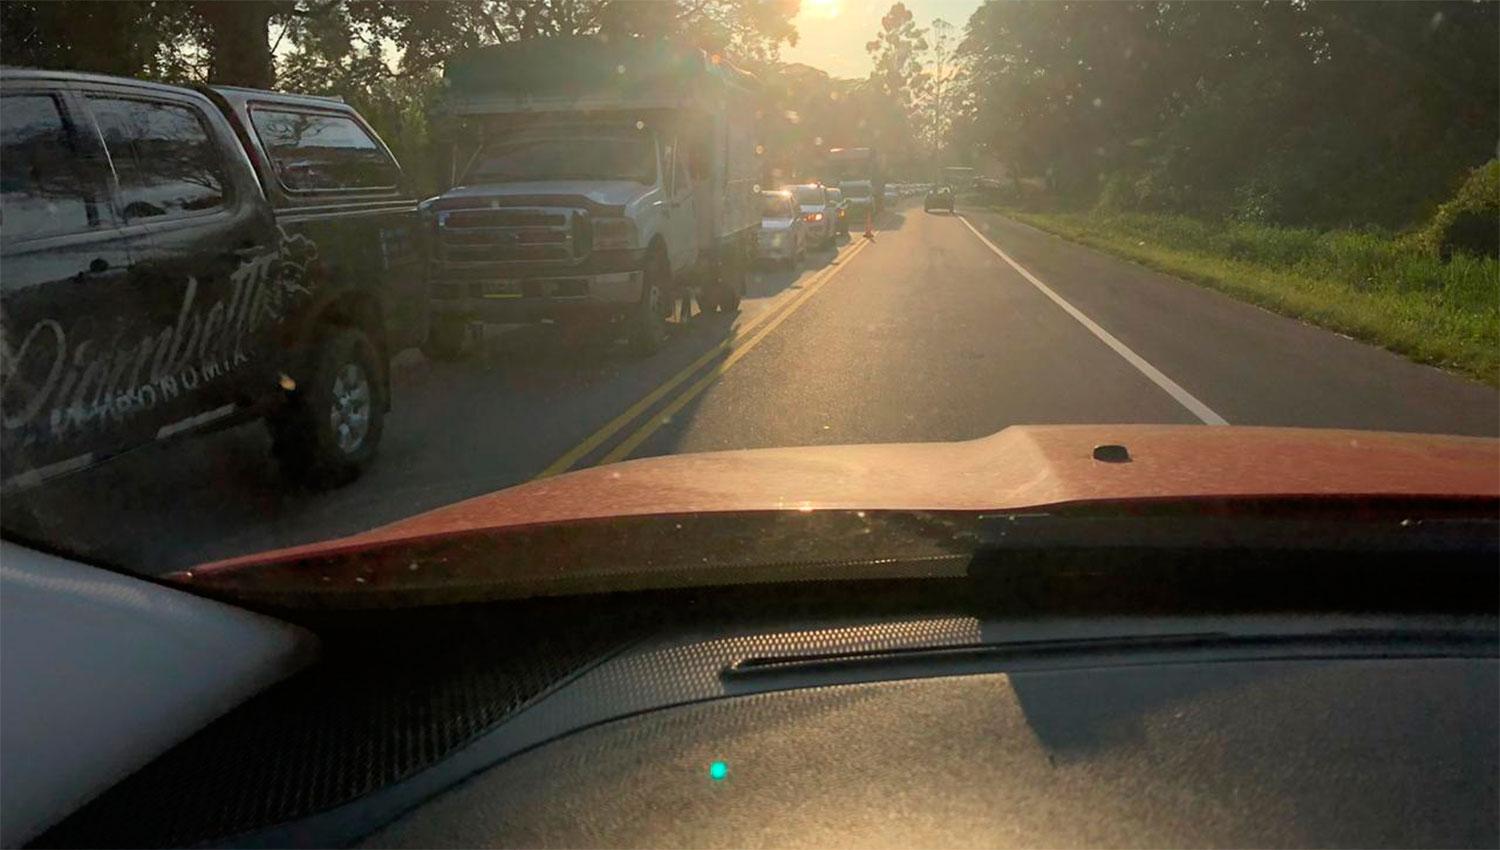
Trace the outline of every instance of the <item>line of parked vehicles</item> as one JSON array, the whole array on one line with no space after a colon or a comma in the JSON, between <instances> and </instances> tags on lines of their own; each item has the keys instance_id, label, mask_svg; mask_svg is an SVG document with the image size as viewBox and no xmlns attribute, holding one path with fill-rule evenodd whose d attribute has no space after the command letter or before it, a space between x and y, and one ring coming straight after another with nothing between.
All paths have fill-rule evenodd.
<instances>
[{"instance_id":1,"label":"line of parked vehicles","mask_svg":"<svg viewBox=\"0 0 1500 850\"><path fill-rule=\"evenodd\" d=\"M75 72L0 69L0 493L15 493L139 447L261 419L287 478L322 488L350 481L374 460L391 400L388 364L396 353L416 345L436 359L462 356L473 322L578 324L649 354L662 344L673 312L736 310L757 252L764 207L754 121L759 88L753 77L699 50L625 41L558 38L479 48L445 62L446 106L458 125L448 192L419 201L388 147L354 109L337 99L217 86L182 87ZM815 220L815 240L830 238L837 223Z\"/></svg>"},{"instance_id":2,"label":"line of parked vehicles","mask_svg":"<svg viewBox=\"0 0 1500 850\"><path fill-rule=\"evenodd\" d=\"M850 174L835 187L812 183L762 193L755 121L760 89L754 77L699 50L626 40L555 38L484 47L456 54L445 63L445 107L457 126L448 192L419 201L392 153L358 112L338 99L219 86L175 86L85 73L0 69L0 493L15 493L139 447L261 419L287 478L321 489L350 481L374 460L391 400L389 366L392 356L415 345L437 360L464 356L475 322L580 325L570 338L623 337L641 354L661 347L671 316L738 309L750 265L762 257L791 262L871 219L898 185L884 185L872 149L843 149Z\"/></svg>"}]
</instances>

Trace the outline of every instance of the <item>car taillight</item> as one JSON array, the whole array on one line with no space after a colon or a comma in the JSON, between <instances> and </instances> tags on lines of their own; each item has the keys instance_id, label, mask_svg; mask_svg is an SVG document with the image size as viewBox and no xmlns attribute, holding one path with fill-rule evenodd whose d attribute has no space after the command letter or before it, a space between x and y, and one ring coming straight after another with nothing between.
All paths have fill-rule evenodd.
<instances>
[{"instance_id":1,"label":"car taillight","mask_svg":"<svg viewBox=\"0 0 1500 850\"><path fill-rule=\"evenodd\" d=\"M804 220L810 222L817 222L823 220L824 215L820 212L816 213L812 213L804 215Z\"/></svg>"},{"instance_id":2,"label":"car taillight","mask_svg":"<svg viewBox=\"0 0 1500 850\"><path fill-rule=\"evenodd\" d=\"M598 249L633 249L637 247L638 236L636 225L632 220L624 218L595 218L592 223L593 227L593 248Z\"/></svg>"}]
</instances>

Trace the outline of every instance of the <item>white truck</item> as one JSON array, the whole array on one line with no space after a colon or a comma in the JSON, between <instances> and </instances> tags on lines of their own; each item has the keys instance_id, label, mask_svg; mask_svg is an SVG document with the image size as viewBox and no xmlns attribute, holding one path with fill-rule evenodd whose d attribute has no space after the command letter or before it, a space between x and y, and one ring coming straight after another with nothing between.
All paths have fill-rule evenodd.
<instances>
[{"instance_id":1,"label":"white truck","mask_svg":"<svg viewBox=\"0 0 1500 850\"><path fill-rule=\"evenodd\" d=\"M429 353L446 359L462 355L471 323L573 322L624 325L635 349L648 354L661 346L674 313L687 318L694 298L705 311L738 309L760 219L756 133L759 89L754 77L703 51L654 42L571 37L525 41L464 51L445 62L445 108L457 123L451 190L424 204L436 230Z\"/></svg>"}]
</instances>

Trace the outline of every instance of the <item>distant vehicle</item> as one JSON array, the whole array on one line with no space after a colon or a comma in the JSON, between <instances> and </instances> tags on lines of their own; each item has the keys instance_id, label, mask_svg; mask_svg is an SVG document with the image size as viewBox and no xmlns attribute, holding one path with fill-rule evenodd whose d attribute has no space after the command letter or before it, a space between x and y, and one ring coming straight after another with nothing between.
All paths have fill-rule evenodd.
<instances>
[{"instance_id":1,"label":"distant vehicle","mask_svg":"<svg viewBox=\"0 0 1500 850\"><path fill-rule=\"evenodd\" d=\"M446 62L447 110L461 120L454 187L432 204L438 242L434 310L434 346L441 355L460 356L469 322L624 321L635 349L646 354L662 346L674 304L693 295L704 309L738 309L760 219L755 127L758 86L754 77L703 51L623 40L567 37L524 41L461 52ZM629 85L620 86L620 73L629 68Z\"/></svg>"},{"instance_id":2,"label":"distant vehicle","mask_svg":"<svg viewBox=\"0 0 1500 850\"><path fill-rule=\"evenodd\" d=\"M844 198L841 189L829 187L828 191L830 202L833 206L835 211L834 217L836 233L840 235L848 235L849 231L848 219L847 215L849 202Z\"/></svg>"},{"instance_id":3,"label":"distant vehicle","mask_svg":"<svg viewBox=\"0 0 1500 850\"><path fill-rule=\"evenodd\" d=\"M821 178L824 183L841 186L853 182L867 182L872 188L871 195L874 199L876 215L882 211L885 181L883 158L876 149L870 147L830 148L824 155L820 170ZM845 193L849 193L846 186Z\"/></svg>"},{"instance_id":4,"label":"distant vehicle","mask_svg":"<svg viewBox=\"0 0 1500 850\"><path fill-rule=\"evenodd\" d=\"M0 145L4 339L4 419L0 490L10 494L145 444L264 418L285 475L319 487L341 484L358 475L375 457L389 403L388 360L392 353L420 343L427 329L426 231L396 159L356 111L339 100L233 88L186 88L90 74L8 70L0 73L4 83Z\"/></svg>"},{"instance_id":5,"label":"distant vehicle","mask_svg":"<svg viewBox=\"0 0 1500 850\"><path fill-rule=\"evenodd\" d=\"M869 226L870 219L876 211L873 185L868 181L846 181L839 186L846 199L846 219L861 227Z\"/></svg>"},{"instance_id":6,"label":"distant vehicle","mask_svg":"<svg viewBox=\"0 0 1500 850\"><path fill-rule=\"evenodd\" d=\"M965 192L972 189L977 176L977 171L973 167L949 166L942 169L943 184L952 188L954 192Z\"/></svg>"},{"instance_id":7,"label":"distant vehicle","mask_svg":"<svg viewBox=\"0 0 1500 850\"><path fill-rule=\"evenodd\" d=\"M773 262L781 262L790 267L796 265L806 253L807 228L791 193L786 190L762 193L762 217L757 239L758 257Z\"/></svg>"},{"instance_id":8,"label":"distant vehicle","mask_svg":"<svg viewBox=\"0 0 1500 850\"><path fill-rule=\"evenodd\" d=\"M819 184L805 184L788 187L798 207L806 230L808 243L818 247L827 247L833 245L836 233L835 212L830 202L826 188Z\"/></svg>"},{"instance_id":9,"label":"distant vehicle","mask_svg":"<svg viewBox=\"0 0 1500 850\"><path fill-rule=\"evenodd\" d=\"M930 190L924 199L924 211L932 211L938 209L944 209L951 213L954 211L954 193L950 187L942 186Z\"/></svg>"}]
</instances>

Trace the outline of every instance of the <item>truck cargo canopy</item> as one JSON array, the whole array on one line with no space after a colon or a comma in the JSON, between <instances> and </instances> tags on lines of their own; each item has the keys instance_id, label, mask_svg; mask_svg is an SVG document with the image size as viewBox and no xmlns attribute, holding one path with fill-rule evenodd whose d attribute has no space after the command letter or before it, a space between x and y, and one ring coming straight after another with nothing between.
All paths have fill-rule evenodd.
<instances>
[{"instance_id":1,"label":"truck cargo canopy","mask_svg":"<svg viewBox=\"0 0 1500 850\"><path fill-rule=\"evenodd\" d=\"M477 114L601 110L710 108L720 105L725 97L741 96L759 88L754 77L719 57L710 57L701 50L653 40L564 37L528 40L473 49L456 54L445 63L446 107L455 114Z\"/></svg>"}]
</instances>

